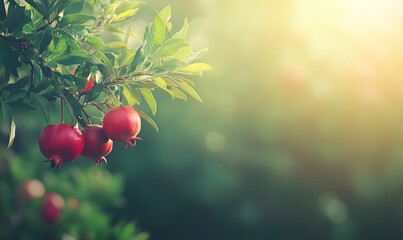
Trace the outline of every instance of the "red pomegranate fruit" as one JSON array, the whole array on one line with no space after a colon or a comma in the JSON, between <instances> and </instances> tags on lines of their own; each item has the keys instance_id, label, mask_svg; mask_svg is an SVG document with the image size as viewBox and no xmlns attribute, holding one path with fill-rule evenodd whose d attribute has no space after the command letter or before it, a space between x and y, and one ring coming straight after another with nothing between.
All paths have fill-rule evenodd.
<instances>
[{"instance_id":1,"label":"red pomegranate fruit","mask_svg":"<svg viewBox=\"0 0 403 240\"><path fill-rule=\"evenodd\" d=\"M84 137L85 145L82 154L84 156L95 161L96 165L97 164L107 163L105 156L109 154L112 150L113 146L113 141L106 136L103 129L101 125L90 125L81 131Z\"/></svg>"},{"instance_id":2,"label":"red pomegranate fruit","mask_svg":"<svg viewBox=\"0 0 403 240\"><path fill-rule=\"evenodd\" d=\"M50 124L43 129L40 135L39 140L39 145L40 149L43 154L47 159L45 162L50 162L52 168L55 167L60 168L62 162L66 163L75 160L82 152L84 148L84 137L80 131L75 127L68 124Z\"/></svg>"},{"instance_id":3,"label":"red pomegranate fruit","mask_svg":"<svg viewBox=\"0 0 403 240\"><path fill-rule=\"evenodd\" d=\"M126 143L126 146L130 146L132 147L136 145L136 140L142 140L137 136L141 129L141 118L136 110L129 106L125 106L121 108L116 108L111 110L106 113L103 119L103 128L106 135L107 136L114 141Z\"/></svg>"},{"instance_id":4,"label":"red pomegranate fruit","mask_svg":"<svg viewBox=\"0 0 403 240\"><path fill-rule=\"evenodd\" d=\"M55 193L48 193L45 197L41 207L41 217L44 222L49 223L54 223L58 221L60 217L62 209L63 209L64 205L64 200L59 194Z\"/></svg>"}]
</instances>

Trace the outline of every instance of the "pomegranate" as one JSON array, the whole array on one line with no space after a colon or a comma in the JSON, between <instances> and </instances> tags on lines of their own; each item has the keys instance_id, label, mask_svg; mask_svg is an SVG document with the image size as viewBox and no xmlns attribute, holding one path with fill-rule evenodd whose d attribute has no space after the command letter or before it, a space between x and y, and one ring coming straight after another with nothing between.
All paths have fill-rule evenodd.
<instances>
[{"instance_id":1,"label":"pomegranate","mask_svg":"<svg viewBox=\"0 0 403 240\"><path fill-rule=\"evenodd\" d=\"M63 210L64 204L64 200L59 194L55 193L48 193L45 197L41 207L41 214L42 220L48 223L54 223L58 221L60 217L61 213L62 208Z\"/></svg>"},{"instance_id":2,"label":"pomegranate","mask_svg":"<svg viewBox=\"0 0 403 240\"><path fill-rule=\"evenodd\" d=\"M31 179L23 182L20 187L20 196L25 200L30 200L39 198L43 196L45 192L45 190L44 186L41 181L40 181L36 179Z\"/></svg>"},{"instance_id":3,"label":"pomegranate","mask_svg":"<svg viewBox=\"0 0 403 240\"><path fill-rule=\"evenodd\" d=\"M125 107L113 109L106 113L103 119L103 128L106 135L107 136L114 141L126 143L126 146L130 146L132 147L136 145L136 140L140 140L142 139L137 137L137 136L141 129L141 119L137 111L132 108L133 107L127 106L123 106Z\"/></svg>"},{"instance_id":4,"label":"pomegranate","mask_svg":"<svg viewBox=\"0 0 403 240\"><path fill-rule=\"evenodd\" d=\"M84 137L80 131L75 127L68 124L50 124L43 129L40 135L39 140L39 145L40 149L43 154L47 159L45 162L50 162L52 168L55 167L60 168L62 162L69 162L74 160L81 154L84 147Z\"/></svg>"},{"instance_id":5,"label":"pomegranate","mask_svg":"<svg viewBox=\"0 0 403 240\"><path fill-rule=\"evenodd\" d=\"M85 141L85 145L82 154L84 156L95 161L96 164L103 163L107 163L105 156L109 154L112 150L113 146L113 141L106 136L103 129L101 125L90 125L81 131Z\"/></svg>"}]
</instances>

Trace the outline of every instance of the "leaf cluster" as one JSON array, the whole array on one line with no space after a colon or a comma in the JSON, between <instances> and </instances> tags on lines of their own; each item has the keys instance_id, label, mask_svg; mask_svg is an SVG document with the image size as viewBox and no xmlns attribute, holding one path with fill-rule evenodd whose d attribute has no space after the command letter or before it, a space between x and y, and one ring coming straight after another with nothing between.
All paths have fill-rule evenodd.
<instances>
[{"instance_id":1,"label":"leaf cluster","mask_svg":"<svg viewBox=\"0 0 403 240\"><path fill-rule=\"evenodd\" d=\"M142 101L147 104L152 115L157 113L157 101L154 96L154 91L161 90L167 93L173 99L186 100L190 96L201 102L201 98L194 89L193 77L201 77L203 72L213 70L207 63L196 62L206 53L206 49L194 51L191 44L186 39L188 28L188 22L185 18L182 28L176 32L172 32L171 10L170 5L158 12L154 11L154 19L146 28L142 39L134 34L131 23L133 17L144 3L140 1L116 0L31 0L22 1L11 0L0 2L0 102L1 108L0 123L7 124L10 134L9 146L11 147L15 134L14 110L25 111L42 111L47 121L51 121L51 103L59 100L71 115L71 124L79 124L85 127L94 119L102 119L103 114L111 108L126 105L135 106L142 118L158 130L156 123L143 111L138 108ZM93 88L87 91L83 91L90 75L96 80ZM62 107L62 120L64 111Z\"/></svg>"}]
</instances>

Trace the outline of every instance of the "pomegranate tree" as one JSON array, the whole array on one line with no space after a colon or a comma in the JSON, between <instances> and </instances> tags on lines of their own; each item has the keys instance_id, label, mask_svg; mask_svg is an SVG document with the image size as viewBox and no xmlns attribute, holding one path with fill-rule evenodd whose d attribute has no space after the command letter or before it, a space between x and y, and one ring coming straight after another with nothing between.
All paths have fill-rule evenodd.
<instances>
[{"instance_id":1,"label":"pomegranate tree","mask_svg":"<svg viewBox=\"0 0 403 240\"><path fill-rule=\"evenodd\" d=\"M39 137L39 148L52 167L60 168L61 164L73 161L81 154L97 163L106 163L105 157L112 149L112 141L121 142L127 146L135 147L141 127L141 118L158 130L156 123L141 108L141 101L148 105L150 114L155 115L157 111L157 103L153 93L158 90L164 91L173 99L187 100L187 94L201 102L201 98L193 88L193 77L202 76L202 72L211 70L210 65L197 61L205 54L206 49L195 51L187 40L188 24L186 19L179 31L173 31L171 20L171 8L168 6L158 12L154 12L154 18L145 29L142 39L133 33L131 21L143 2L122 0L110 1L88 1L78 0L71 4L67 1L18 1L10 0L0 5L0 70L0 123L5 124L9 132L9 148L12 145L16 131L15 110L33 111L42 110L48 125L42 131ZM51 122L51 110L56 109L55 104L60 105L61 122ZM77 128L79 124L83 130L83 135ZM65 121L65 112L69 122Z\"/></svg>"}]
</instances>

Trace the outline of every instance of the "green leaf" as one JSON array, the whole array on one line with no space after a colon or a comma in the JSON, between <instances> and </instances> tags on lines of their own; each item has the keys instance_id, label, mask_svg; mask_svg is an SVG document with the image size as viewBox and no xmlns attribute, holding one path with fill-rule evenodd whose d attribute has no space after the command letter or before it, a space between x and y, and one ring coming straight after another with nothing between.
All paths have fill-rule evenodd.
<instances>
[{"instance_id":1,"label":"green leaf","mask_svg":"<svg viewBox=\"0 0 403 240\"><path fill-rule=\"evenodd\" d=\"M97 53L97 54L105 65L106 68L109 74L110 75L114 75L115 71L113 66L106 55L102 52L100 51L95 52Z\"/></svg>"},{"instance_id":2,"label":"green leaf","mask_svg":"<svg viewBox=\"0 0 403 240\"><path fill-rule=\"evenodd\" d=\"M95 20L96 18L95 16L83 14L81 13L74 13L76 14L65 15L59 23L60 27L64 27L70 24L83 24L91 20Z\"/></svg>"},{"instance_id":3,"label":"green leaf","mask_svg":"<svg viewBox=\"0 0 403 240\"><path fill-rule=\"evenodd\" d=\"M14 101L12 102L8 102L7 104L13 109L29 111L35 111L39 110L38 108L33 105L32 104L20 101Z\"/></svg>"},{"instance_id":4,"label":"green leaf","mask_svg":"<svg viewBox=\"0 0 403 240\"><path fill-rule=\"evenodd\" d=\"M47 80L42 81L38 86L37 86L33 89L32 90L33 92L38 93L44 90L50 86L51 85L51 81Z\"/></svg>"},{"instance_id":5,"label":"green leaf","mask_svg":"<svg viewBox=\"0 0 403 240\"><path fill-rule=\"evenodd\" d=\"M167 87L167 85L164 79L160 77L156 77L158 78L153 79L153 81L155 84L156 85L162 89L166 89Z\"/></svg>"},{"instance_id":6,"label":"green leaf","mask_svg":"<svg viewBox=\"0 0 403 240\"><path fill-rule=\"evenodd\" d=\"M202 103L202 99L200 97L192 87L187 84L188 83L178 81L177 83L182 90L183 90L198 101Z\"/></svg>"},{"instance_id":7,"label":"green leaf","mask_svg":"<svg viewBox=\"0 0 403 240\"><path fill-rule=\"evenodd\" d=\"M52 34L52 29L49 25L45 30L42 37L39 50L39 53L42 53L49 45L53 37Z\"/></svg>"},{"instance_id":8,"label":"green leaf","mask_svg":"<svg viewBox=\"0 0 403 240\"><path fill-rule=\"evenodd\" d=\"M152 90L150 90L146 88L139 88L139 90L141 94L147 103L150 108L153 115L155 115L157 111L157 108L156 101L151 91Z\"/></svg>"},{"instance_id":9,"label":"green leaf","mask_svg":"<svg viewBox=\"0 0 403 240\"><path fill-rule=\"evenodd\" d=\"M72 76L74 82L77 88L77 90L81 90L85 88L84 87L88 82L87 78L83 77Z\"/></svg>"},{"instance_id":10,"label":"green leaf","mask_svg":"<svg viewBox=\"0 0 403 240\"><path fill-rule=\"evenodd\" d=\"M132 62L129 66L129 71L135 71L138 65L142 63L143 62L145 58L143 48L141 45L137 50L135 54Z\"/></svg>"},{"instance_id":11,"label":"green leaf","mask_svg":"<svg viewBox=\"0 0 403 240\"><path fill-rule=\"evenodd\" d=\"M130 50L124 51L127 49L123 49L125 50L121 50L125 52L124 55L122 52L121 56L125 58L120 59L119 67L121 68L126 66L130 64L133 60L135 55L133 52L129 51Z\"/></svg>"},{"instance_id":12,"label":"green leaf","mask_svg":"<svg viewBox=\"0 0 403 240\"><path fill-rule=\"evenodd\" d=\"M87 37L87 41L93 45L96 49L98 49L104 46L105 46L105 45L104 41L100 38L95 36L89 35Z\"/></svg>"},{"instance_id":13,"label":"green leaf","mask_svg":"<svg viewBox=\"0 0 403 240\"><path fill-rule=\"evenodd\" d=\"M86 80L87 83L87 79L91 73L91 64L89 62L85 62L85 63L79 65L75 70L75 73L73 69L72 73L74 72L73 76L84 77Z\"/></svg>"},{"instance_id":14,"label":"green leaf","mask_svg":"<svg viewBox=\"0 0 403 240\"><path fill-rule=\"evenodd\" d=\"M10 128L9 142L7 148L10 148L12 145L15 138L16 126L13 118L10 123L10 127L9 130Z\"/></svg>"},{"instance_id":15,"label":"green leaf","mask_svg":"<svg viewBox=\"0 0 403 240\"><path fill-rule=\"evenodd\" d=\"M125 34L125 32L120 28L111 24L106 24L105 27L105 29L109 31L110 32L118 33L121 34Z\"/></svg>"},{"instance_id":16,"label":"green leaf","mask_svg":"<svg viewBox=\"0 0 403 240\"><path fill-rule=\"evenodd\" d=\"M53 77L53 73L51 69L50 68L50 67L43 65L41 65L41 69L43 74L46 78L51 78Z\"/></svg>"},{"instance_id":17,"label":"green leaf","mask_svg":"<svg viewBox=\"0 0 403 240\"><path fill-rule=\"evenodd\" d=\"M2 123L11 121L11 114L10 109L8 105L4 100L0 98L1 107L1 111L0 122Z\"/></svg>"},{"instance_id":18,"label":"green leaf","mask_svg":"<svg viewBox=\"0 0 403 240\"><path fill-rule=\"evenodd\" d=\"M116 8L115 13L116 14L118 15L128 10L129 9L137 9L146 3L142 1L125 1L127 2L123 2L119 5L120 6Z\"/></svg>"},{"instance_id":19,"label":"green leaf","mask_svg":"<svg viewBox=\"0 0 403 240\"><path fill-rule=\"evenodd\" d=\"M138 97L135 91L131 90L130 86L126 85L124 85L123 88L123 94L127 101L130 106L134 106L136 104L140 103L139 95Z\"/></svg>"},{"instance_id":20,"label":"green leaf","mask_svg":"<svg viewBox=\"0 0 403 240\"><path fill-rule=\"evenodd\" d=\"M195 60L199 59L204 56L208 49L203 49L199 51L195 53L194 53L185 60L186 63L190 63L194 61Z\"/></svg>"},{"instance_id":21,"label":"green leaf","mask_svg":"<svg viewBox=\"0 0 403 240\"><path fill-rule=\"evenodd\" d=\"M56 57L53 60L60 64L67 65L71 65L80 64L86 61L93 62L91 63L97 64L101 63L100 59L93 55L88 55L88 53L79 50L75 50L68 54L63 54Z\"/></svg>"},{"instance_id":22,"label":"green leaf","mask_svg":"<svg viewBox=\"0 0 403 240\"><path fill-rule=\"evenodd\" d=\"M165 23L166 24L170 21L171 17L171 8L169 4L168 6L167 6L160 11L159 14L161 18Z\"/></svg>"},{"instance_id":23,"label":"green leaf","mask_svg":"<svg viewBox=\"0 0 403 240\"><path fill-rule=\"evenodd\" d=\"M54 51L55 55L59 55L61 53L65 51L68 45L68 40L65 38L61 38L59 39L58 39L57 43L55 43L55 47ZM55 41L55 39L53 40Z\"/></svg>"},{"instance_id":24,"label":"green leaf","mask_svg":"<svg viewBox=\"0 0 403 240\"><path fill-rule=\"evenodd\" d=\"M127 45L123 42L110 42L106 44L106 48L107 47L106 49L112 49L112 50L117 49L127 48Z\"/></svg>"},{"instance_id":25,"label":"green leaf","mask_svg":"<svg viewBox=\"0 0 403 240\"><path fill-rule=\"evenodd\" d=\"M14 76L18 77L17 66L16 59L15 59L18 54L11 50L13 49L10 48L10 44L1 38L0 39L0 59L1 61L4 65L7 70L11 72Z\"/></svg>"},{"instance_id":26,"label":"green leaf","mask_svg":"<svg viewBox=\"0 0 403 240\"><path fill-rule=\"evenodd\" d=\"M8 84L5 88L5 90L9 90L7 91L19 89L24 87L29 83L30 77L31 76L27 76L23 78L15 82L16 83Z\"/></svg>"},{"instance_id":27,"label":"green leaf","mask_svg":"<svg viewBox=\"0 0 403 240\"><path fill-rule=\"evenodd\" d=\"M4 20L6 18L6 14L5 5L4 1L0 1L0 21Z\"/></svg>"},{"instance_id":28,"label":"green leaf","mask_svg":"<svg viewBox=\"0 0 403 240\"><path fill-rule=\"evenodd\" d=\"M85 2L86 1L76 0L52 0L52 5L49 9L49 12L53 13L54 12L60 13L61 12L63 11L63 13L64 16L69 14L64 11L66 8L72 5L77 9L79 9L80 5L82 10L82 7ZM77 13L81 11L81 10L76 11L78 12Z\"/></svg>"},{"instance_id":29,"label":"green leaf","mask_svg":"<svg viewBox=\"0 0 403 240\"><path fill-rule=\"evenodd\" d=\"M15 32L13 31L15 30L19 32L21 31L23 26L32 20L25 14L25 8L21 6L14 1L8 1L9 5L8 4L7 14L6 18L2 21L4 28L8 28L8 34Z\"/></svg>"},{"instance_id":30,"label":"green leaf","mask_svg":"<svg viewBox=\"0 0 403 240\"><path fill-rule=\"evenodd\" d=\"M155 53L155 57L166 57L171 56L175 54L181 50L181 48L188 46L190 46L190 43L186 42L184 39L180 38L172 38L165 42L164 45L159 48Z\"/></svg>"},{"instance_id":31,"label":"green leaf","mask_svg":"<svg viewBox=\"0 0 403 240\"><path fill-rule=\"evenodd\" d=\"M39 5L33 0L25 0L25 1L41 14L41 15L45 17L48 14L44 5L41 2Z\"/></svg>"},{"instance_id":32,"label":"green leaf","mask_svg":"<svg viewBox=\"0 0 403 240\"><path fill-rule=\"evenodd\" d=\"M125 35L124 42L126 45L128 44L130 37L132 33L132 29L131 25L129 25Z\"/></svg>"},{"instance_id":33,"label":"green leaf","mask_svg":"<svg viewBox=\"0 0 403 240\"><path fill-rule=\"evenodd\" d=\"M130 223L128 224L120 231L119 240L124 240L133 238L133 237L135 234L135 227L133 223Z\"/></svg>"},{"instance_id":34,"label":"green leaf","mask_svg":"<svg viewBox=\"0 0 403 240\"><path fill-rule=\"evenodd\" d=\"M193 73L208 71L212 71L214 69L211 66L205 63L192 63L194 64L190 64L180 69L180 71L184 72Z\"/></svg>"},{"instance_id":35,"label":"green leaf","mask_svg":"<svg viewBox=\"0 0 403 240\"><path fill-rule=\"evenodd\" d=\"M81 105L79 101L71 95L69 94L65 94L66 104L69 108L70 112L74 115L76 119L82 126L86 126L87 124L83 118L82 115L81 109Z\"/></svg>"},{"instance_id":36,"label":"green leaf","mask_svg":"<svg viewBox=\"0 0 403 240\"><path fill-rule=\"evenodd\" d=\"M40 67L37 63L35 63L33 64L34 76L34 85L35 87L39 86L43 79L43 75L42 71Z\"/></svg>"},{"instance_id":37,"label":"green leaf","mask_svg":"<svg viewBox=\"0 0 403 240\"><path fill-rule=\"evenodd\" d=\"M64 16L72 14L79 13L82 11L85 1L79 1L68 5L65 9L63 13L64 15Z\"/></svg>"},{"instance_id":38,"label":"green leaf","mask_svg":"<svg viewBox=\"0 0 403 240\"><path fill-rule=\"evenodd\" d=\"M118 14L113 18L111 22L114 23L120 22L128 19L132 17L138 12L139 8L136 8L132 9L126 9L128 10L121 12L123 13Z\"/></svg>"},{"instance_id":39,"label":"green leaf","mask_svg":"<svg viewBox=\"0 0 403 240\"><path fill-rule=\"evenodd\" d=\"M152 30L153 36L153 43L154 47L158 47L162 45L165 39L165 35L166 29L165 23L162 19L160 15L156 12L154 12L154 16L153 31ZM153 47L151 50L152 51Z\"/></svg>"},{"instance_id":40,"label":"green leaf","mask_svg":"<svg viewBox=\"0 0 403 240\"><path fill-rule=\"evenodd\" d=\"M17 89L13 91L12 90L11 96L10 96L6 99L10 102L15 101L20 101L27 96L28 91L24 89Z\"/></svg>"},{"instance_id":41,"label":"green leaf","mask_svg":"<svg viewBox=\"0 0 403 240\"><path fill-rule=\"evenodd\" d=\"M153 83L161 89L168 93L173 99L175 97L174 93L171 92L167 87L167 85L164 79L160 77L156 77L158 78L153 79Z\"/></svg>"},{"instance_id":42,"label":"green leaf","mask_svg":"<svg viewBox=\"0 0 403 240\"><path fill-rule=\"evenodd\" d=\"M138 109L135 110L139 113L140 117L147 121L158 133L159 130L157 125L154 121L154 120L142 111Z\"/></svg>"},{"instance_id":43,"label":"green leaf","mask_svg":"<svg viewBox=\"0 0 403 240\"><path fill-rule=\"evenodd\" d=\"M40 95L35 93L34 95L33 93L34 98L38 101L41 107L41 109L44 115L47 122L48 123L50 122L51 112L52 114L52 109L50 103L47 99Z\"/></svg>"},{"instance_id":44,"label":"green leaf","mask_svg":"<svg viewBox=\"0 0 403 240\"><path fill-rule=\"evenodd\" d=\"M176 88L171 88L170 90L174 95L175 98L181 99L187 101L187 97L183 92Z\"/></svg>"},{"instance_id":45,"label":"green leaf","mask_svg":"<svg viewBox=\"0 0 403 240\"><path fill-rule=\"evenodd\" d=\"M103 85L100 83L95 83L94 87L87 93L86 92L85 98L85 102L90 102L95 100L101 94L103 89Z\"/></svg>"},{"instance_id":46,"label":"green leaf","mask_svg":"<svg viewBox=\"0 0 403 240\"><path fill-rule=\"evenodd\" d=\"M178 32L173 35L173 38L181 38L185 39L187 34L189 25L188 22L187 18L185 18L183 26Z\"/></svg>"}]
</instances>

